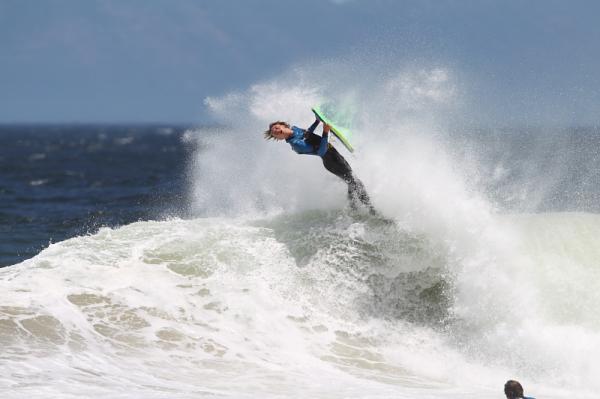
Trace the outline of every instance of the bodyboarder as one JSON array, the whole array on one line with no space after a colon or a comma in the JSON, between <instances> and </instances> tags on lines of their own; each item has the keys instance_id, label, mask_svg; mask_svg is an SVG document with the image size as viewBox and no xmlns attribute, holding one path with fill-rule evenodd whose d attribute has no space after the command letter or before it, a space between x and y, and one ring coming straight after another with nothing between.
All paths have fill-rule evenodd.
<instances>
[{"instance_id":1,"label":"bodyboarder","mask_svg":"<svg viewBox=\"0 0 600 399\"><path fill-rule=\"evenodd\" d=\"M322 136L319 136L313 132L321 121L318 117L313 124L306 130L300 128L296 126L290 126L287 122L279 121L273 122L269 125L269 129L264 132L265 139L284 140L289 143L294 151L299 154L316 155L322 158L323 164L327 170L340 178L347 184L348 190L348 198L351 208L354 210L358 209L359 203L365 206L371 214L376 215L377 213L373 206L362 182L354 176L352 169L348 163L344 158L329 142L329 138L330 126L324 123Z\"/></svg>"}]
</instances>

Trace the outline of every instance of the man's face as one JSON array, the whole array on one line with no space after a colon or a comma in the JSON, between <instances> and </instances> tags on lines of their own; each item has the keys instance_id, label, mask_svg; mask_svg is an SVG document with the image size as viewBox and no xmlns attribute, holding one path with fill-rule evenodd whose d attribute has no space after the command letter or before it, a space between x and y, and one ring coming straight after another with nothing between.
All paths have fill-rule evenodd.
<instances>
[{"instance_id":1,"label":"man's face","mask_svg":"<svg viewBox=\"0 0 600 399\"><path fill-rule=\"evenodd\" d=\"M274 138L278 140L282 140L288 138L291 130L284 125L280 124L276 124L271 127L271 134Z\"/></svg>"}]
</instances>

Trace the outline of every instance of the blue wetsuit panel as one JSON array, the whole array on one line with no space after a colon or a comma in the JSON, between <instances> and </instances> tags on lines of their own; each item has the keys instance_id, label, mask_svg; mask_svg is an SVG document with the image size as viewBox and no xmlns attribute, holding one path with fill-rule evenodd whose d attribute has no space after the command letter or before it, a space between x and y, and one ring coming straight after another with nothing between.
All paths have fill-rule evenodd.
<instances>
[{"instance_id":1,"label":"blue wetsuit panel","mask_svg":"<svg viewBox=\"0 0 600 399\"><path fill-rule=\"evenodd\" d=\"M328 134L323 134L318 149L306 141L304 132L305 131L293 125L292 129L293 135L286 140L291 146L294 151L299 154L317 155L323 157L327 151L328 147Z\"/></svg>"}]
</instances>

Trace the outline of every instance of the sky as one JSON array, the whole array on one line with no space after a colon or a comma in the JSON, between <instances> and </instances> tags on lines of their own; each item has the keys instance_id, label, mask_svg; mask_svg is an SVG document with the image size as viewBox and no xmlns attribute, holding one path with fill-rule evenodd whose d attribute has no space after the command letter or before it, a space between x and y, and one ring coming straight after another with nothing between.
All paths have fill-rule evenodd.
<instances>
[{"instance_id":1,"label":"sky","mask_svg":"<svg viewBox=\"0 0 600 399\"><path fill-rule=\"evenodd\" d=\"M499 1L476 0L171 0L0 0L0 123L96 123L203 123L211 120L203 99L225 94L277 76L296 65L348 59L364 54L397 66L419 63L425 68L443 65L455 72L462 90L467 93L465 117L494 125L530 123L597 125L600 121L600 1L513 0Z\"/></svg>"}]
</instances>

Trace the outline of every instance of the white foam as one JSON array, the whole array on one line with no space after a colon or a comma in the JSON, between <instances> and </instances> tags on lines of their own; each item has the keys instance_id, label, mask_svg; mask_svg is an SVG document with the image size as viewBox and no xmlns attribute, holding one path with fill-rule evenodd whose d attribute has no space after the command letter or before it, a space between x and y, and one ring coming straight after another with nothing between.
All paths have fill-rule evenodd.
<instances>
[{"instance_id":1,"label":"white foam","mask_svg":"<svg viewBox=\"0 0 600 399\"><path fill-rule=\"evenodd\" d=\"M591 215L502 216L474 187L476 171L463 169L444 130L443 117L461 103L460 83L451 69L433 65L421 68L401 67L377 77L355 65L349 69L326 65L299 67L282 76L206 102L223 120L225 128L186 133L185 141L197 143L198 153L190 166L192 208L198 219L141 222L54 244L32 259L1 271L0 338L3 344L0 382L6 397L171 397L222 395L233 397L405 397L490 398L500 396L503 382L513 377L523 381L529 394L547 397L591 397L600 388L597 381L599 348L597 274L599 220ZM348 221L347 215L321 211L341 209L345 200L345 185L325 172L318 158L294 155L286 144L263 141L261 133L272 120L285 119L305 127L313 120L309 107L331 94L358 99L357 156L348 157L358 176L363 180L377 207L403 227L400 233L370 226L367 220ZM423 280L406 278L400 288L417 292L393 292L396 277L428 272L450 285L449 323L418 322L402 317L406 298L418 300ZM380 277L390 290L378 292L372 280ZM376 295L396 294L395 301Z\"/></svg>"},{"instance_id":2,"label":"white foam","mask_svg":"<svg viewBox=\"0 0 600 399\"><path fill-rule=\"evenodd\" d=\"M222 112L229 97L220 102L212 100L233 130L226 151L216 151L222 157L243 137L242 154L251 153L254 164L230 174L252 187L251 192L224 194L245 204L260 203L263 208L291 211L299 209L340 207L344 200L340 182L326 174L316 158L296 156L281 143L265 143L257 138L270 121L291 118L292 123L307 125L312 121L308 109L322 98L330 97L333 91L340 99L349 96L360 99L356 142L359 149L355 157L348 157L356 173L364 182L376 205L384 214L394 217L411 231L426 235L448 258L448 273L453 277L454 293L452 313L459 321L449 338L467 360L495 365L479 370L492 380L493 370L511 371L552 384L570 384L584 390L594 382L586 377L580 380L578 368L597 370L595 365L583 359L583 347L596 351L597 332L579 324L585 316L565 329L562 322L545 318L554 293L544 292L538 277L540 265L565 262L564 257L555 257L551 248L547 249L551 260L542 260L523 249L524 232L521 224L498 215L488 200L478 192L476 163L465 170L466 161L455 159L452 140L444 131L443 117L459 110L462 103L460 84L452 70L438 65L424 68L402 67L379 76L369 75L369 70L354 66L354 75L337 64L298 68L279 78L253 86L247 92L235 96L235 112ZM585 337L586 344L577 349L577 360L568 367L561 362L570 356L567 349L548 356L544 349L555 351L566 336L575 339ZM205 187L206 174L212 175L212 159L200 168L195 180ZM303 79L307 76L333 75L340 70L337 80ZM569 306L586 302L584 310L599 302L592 294L589 301L572 301ZM590 277L589 271L583 271L579 279ZM343 81L347 75L355 77L354 81ZM546 329L555 333L539 334ZM206 208L205 200L199 208Z\"/></svg>"}]
</instances>

